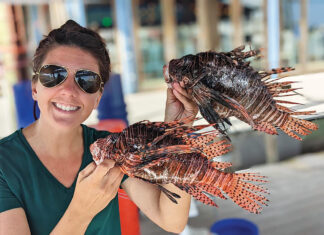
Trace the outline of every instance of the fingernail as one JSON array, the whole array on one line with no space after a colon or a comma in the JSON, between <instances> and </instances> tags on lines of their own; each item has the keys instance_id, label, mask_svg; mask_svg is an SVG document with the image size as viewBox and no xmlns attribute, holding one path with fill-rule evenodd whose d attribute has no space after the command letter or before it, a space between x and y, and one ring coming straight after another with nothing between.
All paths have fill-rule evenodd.
<instances>
[{"instance_id":1,"label":"fingernail","mask_svg":"<svg viewBox=\"0 0 324 235\"><path fill-rule=\"evenodd\" d=\"M179 83L173 83L173 88L179 87L180 86Z\"/></svg>"}]
</instances>

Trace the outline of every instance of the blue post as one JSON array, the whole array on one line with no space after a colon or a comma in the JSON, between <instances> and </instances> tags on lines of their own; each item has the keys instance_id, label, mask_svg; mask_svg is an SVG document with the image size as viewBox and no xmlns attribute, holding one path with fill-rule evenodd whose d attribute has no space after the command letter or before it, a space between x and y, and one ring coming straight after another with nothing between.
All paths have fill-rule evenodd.
<instances>
[{"instance_id":1,"label":"blue post","mask_svg":"<svg viewBox=\"0 0 324 235\"><path fill-rule=\"evenodd\" d=\"M75 21L79 24L84 27L86 27L86 17L85 8L83 0L68 0L70 1L65 1L65 4L67 12L69 19L71 19Z\"/></svg>"},{"instance_id":2,"label":"blue post","mask_svg":"<svg viewBox=\"0 0 324 235\"><path fill-rule=\"evenodd\" d=\"M267 2L268 24L268 54L269 68L275 68L279 67L280 55L279 56L280 48L280 26L279 21L280 23L279 6L279 0L268 0Z\"/></svg>"},{"instance_id":3,"label":"blue post","mask_svg":"<svg viewBox=\"0 0 324 235\"><path fill-rule=\"evenodd\" d=\"M115 4L117 24L117 28L119 36L120 55L122 71L121 70L122 80L122 85L124 94L135 93L137 90L137 80L136 61L134 40L133 23L132 4L132 0L115 0Z\"/></svg>"},{"instance_id":4,"label":"blue post","mask_svg":"<svg viewBox=\"0 0 324 235\"><path fill-rule=\"evenodd\" d=\"M280 27L279 0L267 0L267 4L268 38L268 63L270 69L279 67L280 56L279 51L280 53ZM276 136L264 135L266 158L268 163L275 162L279 160L278 141ZM272 77L276 77L278 75L271 75Z\"/></svg>"},{"instance_id":5,"label":"blue post","mask_svg":"<svg viewBox=\"0 0 324 235\"><path fill-rule=\"evenodd\" d=\"M32 26L31 28L32 34L34 38L35 44L37 45L43 37L43 35L40 29L39 25L41 20L45 20L39 18L39 6L35 5L31 5L30 8L31 26Z\"/></svg>"}]
</instances>

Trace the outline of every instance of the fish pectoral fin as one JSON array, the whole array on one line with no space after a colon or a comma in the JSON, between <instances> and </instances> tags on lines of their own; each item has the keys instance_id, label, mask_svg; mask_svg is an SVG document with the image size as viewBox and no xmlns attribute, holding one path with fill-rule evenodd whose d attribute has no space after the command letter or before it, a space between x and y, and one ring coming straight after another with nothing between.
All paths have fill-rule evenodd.
<instances>
[{"instance_id":1,"label":"fish pectoral fin","mask_svg":"<svg viewBox=\"0 0 324 235\"><path fill-rule=\"evenodd\" d=\"M168 146L153 150L145 151L143 152L144 156L141 162L135 166L137 169L144 168L148 168L156 165L162 162L168 161L172 155L173 154L184 154L189 153L200 152L199 148L192 147L188 145L171 145L173 146Z\"/></svg>"},{"instance_id":2,"label":"fish pectoral fin","mask_svg":"<svg viewBox=\"0 0 324 235\"><path fill-rule=\"evenodd\" d=\"M211 104L207 104L198 103L198 105L201 115L205 118L208 123L213 124L217 124L213 127L216 128L220 133L220 134L227 137L226 130L227 129L224 122L228 123L224 120L224 119L220 117L218 113L214 110ZM218 124L221 123L221 126Z\"/></svg>"},{"instance_id":3,"label":"fish pectoral fin","mask_svg":"<svg viewBox=\"0 0 324 235\"><path fill-rule=\"evenodd\" d=\"M183 185L177 184L176 186L182 190L183 190L194 197L197 200L207 205L209 205L213 206L218 207L218 206L214 201L213 199L209 197L205 194L197 187L193 185L187 185L189 184Z\"/></svg>"},{"instance_id":4,"label":"fish pectoral fin","mask_svg":"<svg viewBox=\"0 0 324 235\"><path fill-rule=\"evenodd\" d=\"M207 95L211 100L216 102L230 109L235 109L235 106L232 105L231 98L228 97L224 94L220 92L206 87L206 89L209 89L209 91Z\"/></svg>"},{"instance_id":5,"label":"fish pectoral fin","mask_svg":"<svg viewBox=\"0 0 324 235\"><path fill-rule=\"evenodd\" d=\"M158 187L161 191L162 192L170 199L173 203L178 204L177 200L175 198L179 199L180 198L182 197L177 194L173 192L172 192L160 185L158 185Z\"/></svg>"},{"instance_id":6,"label":"fish pectoral fin","mask_svg":"<svg viewBox=\"0 0 324 235\"><path fill-rule=\"evenodd\" d=\"M150 148L153 146L154 146L159 142L168 136L169 136L174 133L171 132L168 132L164 133L165 134L159 136L154 139L153 140L153 141L147 144L147 147Z\"/></svg>"},{"instance_id":7,"label":"fish pectoral fin","mask_svg":"<svg viewBox=\"0 0 324 235\"><path fill-rule=\"evenodd\" d=\"M172 154L179 154L190 153L199 152L201 151L197 148L193 147L189 145L172 145L170 146L164 146L158 149L146 151L145 154L145 155L149 156L150 155L155 155Z\"/></svg>"},{"instance_id":8,"label":"fish pectoral fin","mask_svg":"<svg viewBox=\"0 0 324 235\"><path fill-rule=\"evenodd\" d=\"M196 97L196 100L201 102L201 104L207 104L212 102L210 101L214 101L230 109L232 109L232 106L222 97L224 97L222 93L216 90L210 88L200 82L198 82L193 88L193 94L195 99Z\"/></svg>"},{"instance_id":9,"label":"fish pectoral fin","mask_svg":"<svg viewBox=\"0 0 324 235\"><path fill-rule=\"evenodd\" d=\"M144 168L149 168L167 161L170 159L170 156L159 154L161 155L153 155L145 159L140 163L136 165L134 169L138 170Z\"/></svg>"},{"instance_id":10,"label":"fish pectoral fin","mask_svg":"<svg viewBox=\"0 0 324 235\"><path fill-rule=\"evenodd\" d=\"M193 98L195 102L196 102L198 106L202 116L211 124L218 124L214 127L221 131L222 134L226 136L226 128L225 123L231 123L226 119L222 118L214 109L212 103L216 102L230 109L234 109L233 108L223 97L218 91L215 91L209 88L203 84L202 83L198 83L194 88L193 86ZM218 123L222 123L222 127L219 126Z\"/></svg>"},{"instance_id":11,"label":"fish pectoral fin","mask_svg":"<svg viewBox=\"0 0 324 235\"><path fill-rule=\"evenodd\" d=\"M238 102L234 99L227 96L228 95L223 94L224 100L226 100L233 108L235 110L239 112L251 126L253 126L255 125L253 119L249 114L245 108Z\"/></svg>"},{"instance_id":12,"label":"fish pectoral fin","mask_svg":"<svg viewBox=\"0 0 324 235\"><path fill-rule=\"evenodd\" d=\"M216 102L226 107L227 108L234 110L242 114L243 116L250 125L253 126L254 124L252 117L248 114L247 110L238 102L234 99L218 91L211 89L200 83L198 87L198 85L196 87L201 90L204 90L204 97L201 103L206 105L202 105L204 110L207 115L216 115L215 118L226 122L229 120L221 119L212 106L213 102ZM198 92L200 91L198 89L196 92L196 96L199 96Z\"/></svg>"}]
</instances>

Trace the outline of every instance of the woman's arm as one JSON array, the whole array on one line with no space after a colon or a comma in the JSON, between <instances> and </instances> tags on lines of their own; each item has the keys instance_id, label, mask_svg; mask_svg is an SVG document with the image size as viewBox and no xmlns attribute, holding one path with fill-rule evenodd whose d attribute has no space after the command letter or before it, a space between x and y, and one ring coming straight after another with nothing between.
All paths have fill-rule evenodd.
<instances>
[{"instance_id":1,"label":"woman's arm","mask_svg":"<svg viewBox=\"0 0 324 235\"><path fill-rule=\"evenodd\" d=\"M25 235L29 235L31 234L29 226L27 220L25 212L22 208L14 208L16 209L11 209L0 213L0 235L14 235L18 234Z\"/></svg>"},{"instance_id":2,"label":"woman's arm","mask_svg":"<svg viewBox=\"0 0 324 235\"><path fill-rule=\"evenodd\" d=\"M129 196L142 211L154 222L162 228L169 232L180 233L184 228L187 223L191 199L190 195L173 185L174 184L162 185L167 189L181 196L181 198L177 200L178 204L173 203L167 196L158 189L156 185L151 184L135 178L128 178L122 185ZM190 91L181 88L179 84L175 83L172 89L167 89L167 97L165 115L165 121L170 121L179 120L183 118L190 117L194 119L198 111L198 107L192 100ZM192 126L192 123L188 124Z\"/></svg>"},{"instance_id":3,"label":"woman's arm","mask_svg":"<svg viewBox=\"0 0 324 235\"><path fill-rule=\"evenodd\" d=\"M166 189L178 194L181 198L177 200L178 204L173 203L168 197L157 188L157 186L141 180L134 178L128 178L123 182L122 186L130 198L140 209L147 217L159 226L168 232L179 233L183 230L187 222L189 212L190 204L190 195L179 189L175 186L171 184L163 185Z\"/></svg>"}]
</instances>

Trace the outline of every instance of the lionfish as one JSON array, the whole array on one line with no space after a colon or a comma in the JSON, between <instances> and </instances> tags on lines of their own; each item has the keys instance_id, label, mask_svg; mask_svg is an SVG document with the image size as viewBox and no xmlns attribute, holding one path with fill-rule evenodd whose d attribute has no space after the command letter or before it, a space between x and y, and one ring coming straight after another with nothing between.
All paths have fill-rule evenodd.
<instances>
[{"instance_id":1,"label":"lionfish","mask_svg":"<svg viewBox=\"0 0 324 235\"><path fill-rule=\"evenodd\" d=\"M157 185L168 198L175 203L180 196L177 194L168 190L161 185L171 183L180 189L185 191L196 199L205 204L217 207L215 201L210 198L210 195L224 199L230 198L238 205L249 212L258 213L262 210L262 205L266 205L268 200L263 194L269 193L267 189L258 184L267 182L266 178L256 173L242 173L228 172L224 171L231 166L230 162L213 161L214 157L222 155L230 151L230 144L226 138L222 139L222 135L216 128L209 128L214 125L198 125L190 127L185 126L189 119L183 121L165 122L154 122L144 121L138 122L126 128L121 133L113 133L104 138L99 139L90 146L94 161L98 164L105 158L111 159L115 161L115 165L120 167L121 171L131 177L134 177L151 183Z\"/></svg>"},{"instance_id":2,"label":"lionfish","mask_svg":"<svg viewBox=\"0 0 324 235\"><path fill-rule=\"evenodd\" d=\"M294 92L297 88L291 88L292 81L284 82L278 82L279 78L272 78L271 75L294 70L290 67L285 67L268 71L257 71L251 66L249 61L245 61L247 58L259 56L261 50L252 50L244 52L245 46L241 46L229 52L202 52L195 55L186 55L179 59L172 59L163 69L166 83L170 84L178 81L183 88L192 89L192 93L193 99L199 107L201 115L210 123L226 123L231 124L227 118L233 116L247 123L255 130L262 131L273 135L278 134L276 128L280 128L284 132L290 136L298 140L302 140L299 135L307 135L311 133L311 130L317 130L317 125L309 121L293 117L292 115L305 115L314 114L316 111L310 111L298 112L290 108L281 105L281 103L292 104L298 103L282 100L274 99L274 97L280 97L294 95L288 92Z\"/></svg>"}]
</instances>

